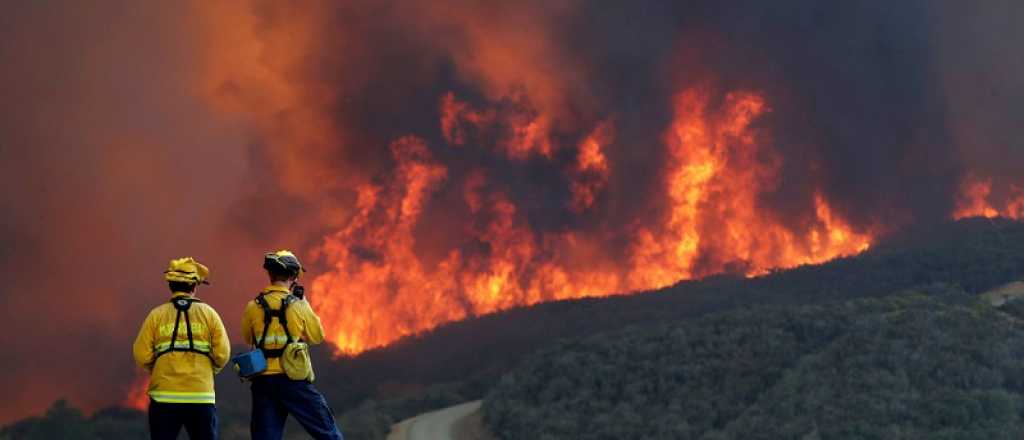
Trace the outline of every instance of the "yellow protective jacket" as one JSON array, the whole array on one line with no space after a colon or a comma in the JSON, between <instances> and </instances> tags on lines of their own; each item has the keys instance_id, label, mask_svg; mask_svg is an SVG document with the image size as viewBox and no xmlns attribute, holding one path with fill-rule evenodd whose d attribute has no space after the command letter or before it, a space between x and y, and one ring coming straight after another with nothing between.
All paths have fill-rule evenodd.
<instances>
[{"instance_id":1,"label":"yellow protective jacket","mask_svg":"<svg viewBox=\"0 0 1024 440\"><path fill-rule=\"evenodd\" d=\"M321 321L305 299L297 299L290 303L285 313L289 332L295 341L301 341L311 345L323 343L324 335ZM250 300L246 305L242 319L242 332L243 340L248 344L255 347L257 340L262 337L264 326L264 313L262 307L254 300ZM283 348L287 343L287 336L277 319L273 319L269 326L268 335L264 342L264 349L274 349ZM288 288L270 285L261 292L269 305L272 309L280 309L282 300L289 294ZM267 362L267 370L260 375L284 374L279 358L269 358Z\"/></svg>"},{"instance_id":2,"label":"yellow protective jacket","mask_svg":"<svg viewBox=\"0 0 1024 440\"><path fill-rule=\"evenodd\" d=\"M143 323L133 346L133 353L136 363L152 373L148 393L151 398L157 402L215 404L214 375L222 369L230 357L230 343L223 324L217 312L207 304L194 301L187 312L191 323L194 348L207 354L185 351L172 351L158 356L159 352L169 348L178 311L170 302L154 307ZM184 314L180 321L177 337L174 344L176 348L189 348ZM190 294L175 292L172 298L195 299Z\"/></svg>"}]
</instances>

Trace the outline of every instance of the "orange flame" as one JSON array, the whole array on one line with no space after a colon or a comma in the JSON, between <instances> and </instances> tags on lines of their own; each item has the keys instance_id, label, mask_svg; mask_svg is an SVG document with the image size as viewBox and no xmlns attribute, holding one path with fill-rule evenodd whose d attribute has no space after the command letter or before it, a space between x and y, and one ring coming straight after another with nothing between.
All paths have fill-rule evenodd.
<instances>
[{"instance_id":1,"label":"orange flame","mask_svg":"<svg viewBox=\"0 0 1024 440\"><path fill-rule=\"evenodd\" d=\"M752 275L774 268L783 268L825 261L866 250L872 241L870 235L857 233L834 214L821 193L815 196L815 218L806 224L803 231L795 231L758 208L758 195L774 188L781 160L777 155L760 147L755 134L749 127L752 121L769 110L762 98L755 93L737 92L728 94L720 115L710 114L708 96L699 89L689 89L678 95L676 101L677 118L667 135L670 157L667 185L671 210L669 218L658 227L640 229L633 247L631 285L642 288L666 286L679 280L727 270Z\"/></svg>"},{"instance_id":2,"label":"orange flame","mask_svg":"<svg viewBox=\"0 0 1024 440\"><path fill-rule=\"evenodd\" d=\"M575 212L580 213L593 206L598 196L606 186L610 171L608 160L603 151L603 146L609 144L611 140L611 126L607 122L600 125L580 143L576 161L571 171L573 178L570 185L572 196L572 207Z\"/></svg>"},{"instance_id":3,"label":"orange flame","mask_svg":"<svg viewBox=\"0 0 1024 440\"><path fill-rule=\"evenodd\" d=\"M495 117L495 113L491 111L480 111L471 108L468 103L457 100L454 94L450 92L441 99L441 127L443 135L449 144L459 146L466 144L468 136L467 131L474 130L479 131L492 123Z\"/></svg>"},{"instance_id":4,"label":"orange flame","mask_svg":"<svg viewBox=\"0 0 1024 440\"><path fill-rule=\"evenodd\" d=\"M630 141L619 137L613 119L599 112L598 98L587 85L591 69L558 43L562 29L553 18L574 6L497 8L468 2L455 8L436 8L432 2L412 2L399 21L414 35L439 39L425 48L453 66L455 80L479 92L472 104L448 92L438 102L440 137L446 145L428 145L424 138L406 135L390 143L390 156L368 165L360 160L368 143L356 123L337 115L362 111L347 98L365 88L377 71L360 68L360 62L374 58L357 26L366 8L322 3L298 9L263 3L241 8L210 2L195 2L198 30L210 34L204 40L203 96L228 115L241 116L267 146L269 171L284 193L317 206L315 224L332 232L311 253L327 270L312 281L310 298L341 353L356 353L459 319L543 301L615 294L661 287L686 279L727 272L753 276L771 269L819 262L867 249L873 235L852 227L820 187L799 204L800 218L783 218L761 203L777 187L783 161L754 122L772 110L759 93L743 90L719 96L699 87L684 90L674 98L675 116L664 135L664 154L656 177L660 187L637 196L654 207L614 225L602 223L603 215L618 208L608 201L624 198L611 183L629 171L616 168L615 157ZM496 170L481 164L450 163L445 158L483 148L501 158L502 166L554 167L564 186L551 189L565 195L567 212L593 222L585 228L544 230L533 225L531 200L520 200ZM440 198L451 212L433 213L430 204ZM336 26L339 15L354 26ZM379 13L397 13L398 8L382 8ZM327 13L338 7L344 14Z\"/></svg>"},{"instance_id":5,"label":"orange flame","mask_svg":"<svg viewBox=\"0 0 1024 440\"><path fill-rule=\"evenodd\" d=\"M148 389L150 381L149 375L143 372L139 372L130 387L127 395L121 403L122 406L139 410L144 411L148 408L149 400Z\"/></svg>"},{"instance_id":6,"label":"orange flame","mask_svg":"<svg viewBox=\"0 0 1024 440\"><path fill-rule=\"evenodd\" d=\"M685 279L726 271L755 276L769 269L819 262L866 250L872 236L855 231L836 214L822 194L815 195L808 220L798 228L791 227L758 207L758 196L773 188L782 159L762 147L751 122L770 110L758 94L746 92L729 93L721 110L711 110L707 94L693 88L678 95L676 120L666 135L669 157L665 176L667 213L658 220L636 219L642 226L627 234L630 241L625 267L603 246L616 232L589 235L574 231L542 232L532 230L519 208L503 191L492 189L485 170L477 170L460 182L469 218L463 223L464 243L451 247L440 261L430 266L418 256L415 230L429 196L449 178L446 166L435 160L422 140L412 137L401 138L390 146L397 169L389 183L362 185L358 190L357 213L345 228L327 238L317 253L332 267L313 281L311 298L342 353L354 354L453 320L539 302L657 288ZM601 123L580 142L575 160L567 171L575 213L592 207L613 169L603 150L611 141L611 124ZM451 144L462 145L467 141L465 127L483 131L496 121L489 110L470 109L447 94L442 100L442 130Z\"/></svg>"},{"instance_id":7,"label":"orange flame","mask_svg":"<svg viewBox=\"0 0 1024 440\"><path fill-rule=\"evenodd\" d=\"M551 128L548 115L535 111L526 95L518 93L506 99L507 103L514 107L514 111L505 112L500 118L497 111L493 109L475 109L468 103L459 100L450 92L441 99L441 130L447 142L455 146L462 146L471 141L479 143L485 132L496 130L494 125L503 124L507 132L501 137L497 147L510 158L523 161L534 154L551 159L554 148L548 136Z\"/></svg>"},{"instance_id":8,"label":"orange flame","mask_svg":"<svg viewBox=\"0 0 1024 440\"><path fill-rule=\"evenodd\" d=\"M993 182L991 178L980 178L970 173L964 180L961 185L960 193L957 198L957 205L954 215L955 219L970 217L981 217L992 218L1000 216L1015 219L1024 219L1024 187L1011 184L1009 188L1009 195L1003 198L1002 202L997 201L993 194Z\"/></svg>"}]
</instances>

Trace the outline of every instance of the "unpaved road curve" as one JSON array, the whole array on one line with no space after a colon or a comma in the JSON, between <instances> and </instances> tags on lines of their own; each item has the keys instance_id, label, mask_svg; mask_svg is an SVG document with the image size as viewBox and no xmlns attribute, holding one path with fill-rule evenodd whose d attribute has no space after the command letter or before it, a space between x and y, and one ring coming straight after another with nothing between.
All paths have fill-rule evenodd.
<instances>
[{"instance_id":1,"label":"unpaved road curve","mask_svg":"<svg viewBox=\"0 0 1024 440\"><path fill-rule=\"evenodd\" d=\"M479 410L482 401L478 400L419 415L394 425L391 432L386 440L467 440L457 428L458 422Z\"/></svg>"}]
</instances>

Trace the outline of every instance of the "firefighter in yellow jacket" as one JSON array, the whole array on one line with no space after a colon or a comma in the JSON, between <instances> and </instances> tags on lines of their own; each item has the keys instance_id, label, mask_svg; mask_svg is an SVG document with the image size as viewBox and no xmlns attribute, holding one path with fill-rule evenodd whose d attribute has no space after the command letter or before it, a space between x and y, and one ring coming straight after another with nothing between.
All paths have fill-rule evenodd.
<instances>
[{"instance_id":1,"label":"firefighter in yellow jacket","mask_svg":"<svg viewBox=\"0 0 1024 440\"><path fill-rule=\"evenodd\" d=\"M222 369L230 357L230 345L223 323L215 310L194 296L198 284L207 284L208 268L189 257L171 260L165 276L172 294L169 301L152 309L142 325L133 347L134 358L137 364L151 372L151 378L148 393L150 400L148 416L151 438L155 440L176 439L183 425L192 440L218 439L218 424L215 406L214 375Z\"/></svg>"},{"instance_id":2,"label":"firefighter in yellow jacket","mask_svg":"<svg viewBox=\"0 0 1024 440\"><path fill-rule=\"evenodd\" d=\"M311 436L318 440L343 440L342 434L335 424L332 413L325 399L313 385L311 374L304 379L291 379L282 366L282 358L288 345L297 343L316 344L323 342L324 336L321 321L304 298L304 290L297 280L304 270L296 256L288 250L265 254L263 267L269 276L270 284L253 300L247 303L242 320L242 335L245 342L261 350L267 362L266 370L251 379L252 407L250 429L253 440L278 440L282 438L285 420L290 413Z\"/></svg>"}]
</instances>

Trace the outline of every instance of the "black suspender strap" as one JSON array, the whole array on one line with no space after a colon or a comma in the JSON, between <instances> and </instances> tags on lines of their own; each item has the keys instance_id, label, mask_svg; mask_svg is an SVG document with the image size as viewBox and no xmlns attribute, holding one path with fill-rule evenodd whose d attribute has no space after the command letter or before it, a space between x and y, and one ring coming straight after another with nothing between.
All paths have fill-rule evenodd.
<instances>
[{"instance_id":1,"label":"black suspender strap","mask_svg":"<svg viewBox=\"0 0 1024 440\"><path fill-rule=\"evenodd\" d=\"M195 346L190 317L188 312L192 304L196 302L201 302L200 300L193 298L174 297L170 301L176 311L175 323L171 335L168 347L157 352L156 358L173 351L182 351L199 353L210 357L209 351L196 350ZM177 347L177 342L181 318L184 314L185 320L188 344L188 348L181 348Z\"/></svg>"},{"instance_id":2,"label":"black suspender strap","mask_svg":"<svg viewBox=\"0 0 1024 440\"><path fill-rule=\"evenodd\" d=\"M259 339L257 339L257 348L262 350L267 336L272 317L269 305L263 296L263 294L261 294L256 297L256 301L263 311L263 315L264 327Z\"/></svg>"},{"instance_id":3,"label":"black suspender strap","mask_svg":"<svg viewBox=\"0 0 1024 440\"><path fill-rule=\"evenodd\" d=\"M178 334L180 320L182 313L181 309L177 309L177 304L176 307L176 316L174 326L171 335L170 339L170 343L167 349L161 351L158 355L158 357L161 355L174 350ZM191 340L191 337L188 338ZM187 318L187 311L186 316Z\"/></svg>"},{"instance_id":4,"label":"black suspender strap","mask_svg":"<svg viewBox=\"0 0 1024 440\"><path fill-rule=\"evenodd\" d=\"M294 342L293 338L288 328L286 313L288 307L292 301L296 298L289 294L282 299L280 309L272 309L262 293L256 297L256 301L263 311L264 330L257 340L256 348L260 349L264 354L264 358L280 358L283 354L285 348L270 349L264 348L264 346L272 319L277 318L285 333L287 340L286 345Z\"/></svg>"},{"instance_id":5,"label":"black suspender strap","mask_svg":"<svg viewBox=\"0 0 1024 440\"><path fill-rule=\"evenodd\" d=\"M192 328L187 310L183 311L179 310L179 315L184 313L186 324L187 335L189 347L189 351L195 351L193 336L192 332ZM175 331L175 337L178 335Z\"/></svg>"}]
</instances>

